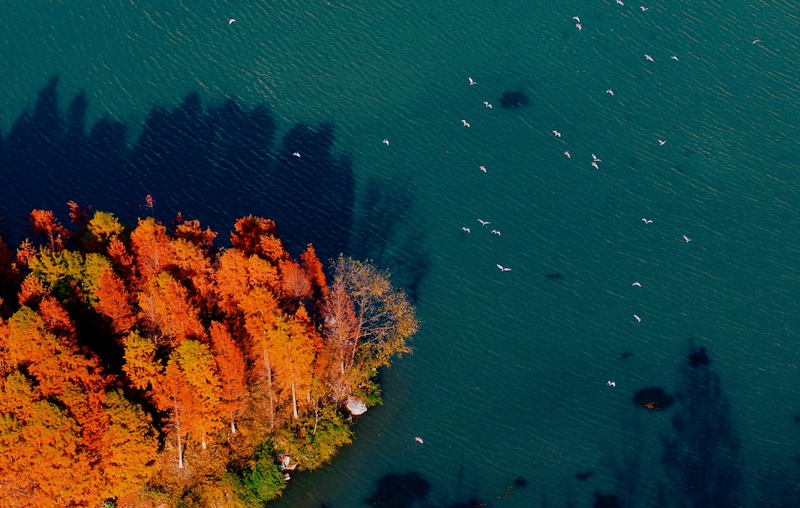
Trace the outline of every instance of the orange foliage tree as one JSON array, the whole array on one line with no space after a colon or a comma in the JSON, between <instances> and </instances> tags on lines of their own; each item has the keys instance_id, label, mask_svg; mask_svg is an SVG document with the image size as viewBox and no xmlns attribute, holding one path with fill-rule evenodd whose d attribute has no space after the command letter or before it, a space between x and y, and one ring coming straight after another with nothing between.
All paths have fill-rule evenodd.
<instances>
[{"instance_id":1,"label":"orange foliage tree","mask_svg":"<svg viewBox=\"0 0 800 508\"><path fill-rule=\"evenodd\" d=\"M137 294L141 317L158 342L163 337L167 337L171 343L178 343L190 337L205 337L204 329L198 318L198 310L189 302L187 289L170 275L165 272L161 272L149 280L148 284Z\"/></svg>"},{"instance_id":2,"label":"orange foliage tree","mask_svg":"<svg viewBox=\"0 0 800 508\"><path fill-rule=\"evenodd\" d=\"M216 371L216 363L207 345L194 340L185 340L173 350L168 363L163 372L154 379L153 387L154 399L160 410L167 412L169 416L168 428L175 434L178 446L178 468L183 468L183 439L189 433L206 448L206 436L218 426L222 419L220 414L221 386Z\"/></svg>"},{"instance_id":3,"label":"orange foliage tree","mask_svg":"<svg viewBox=\"0 0 800 508\"><path fill-rule=\"evenodd\" d=\"M3 376L0 394L0 479L0 499L13 500L14 506L94 506L104 499L124 494L136 488L149 477L151 459L157 447L149 419L139 407L125 400L120 393L108 399L109 379L102 372L98 359L79 350L74 341L74 326L63 307L50 295L42 300L39 313L25 306L12 316L4 329L4 340L8 345L4 361L9 368L8 374ZM113 443L127 443L139 454L121 461L111 459L119 450L108 447ZM121 421L122 413L114 409L121 405L127 408L126 423Z\"/></svg>"},{"instance_id":4,"label":"orange foliage tree","mask_svg":"<svg viewBox=\"0 0 800 508\"><path fill-rule=\"evenodd\" d=\"M64 249L64 241L68 235L67 231L54 216L52 211L40 210L33 210L29 216L29 229L33 234L42 238L49 250L56 251Z\"/></svg>"},{"instance_id":5,"label":"orange foliage tree","mask_svg":"<svg viewBox=\"0 0 800 508\"><path fill-rule=\"evenodd\" d=\"M392 290L385 275L361 264L340 259L331 286L311 243L296 261L286 251L272 220L251 216L236 221L228 249L214 248L216 233L178 215L169 229L151 217L141 219L132 231L111 214L83 209L69 202L72 230L65 229L49 211L33 210L29 230L43 242L24 241L15 254L0 240L0 499L8 507L95 506L109 498L128 499L148 482L156 468L178 466L170 474L148 483L159 503L176 506L179 499L222 498L227 506L247 506L275 496L283 485L282 475L266 450L277 449L303 462L300 467L316 468L350 439L350 426L337 409L360 381L346 371L373 372L372 368L387 364L390 354L408 351L405 341L418 326L402 294ZM105 372L99 357L84 345L112 341L102 360L117 371ZM167 445L158 453L158 432L144 407L156 412Z\"/></svg>"},{"instance_id":6,"label":"orange foliage tree","mask_svg":"<svg viewBox=\"0 0 800 508\"><path fill-rule=\"evenodd\" d=\"M96 310L110 319L115 332L121 335L127 333L133 326L135 322L135 318L131 301L130 296L124 285L122 279L116 274L112 268L106 268L100 277L98 283L98 287L95 294L98 302L94 305Z\"/></svg>"},{"instance_id":7,"label":"orange foliage tree","mask_svg":"<svg viewBox=\"0 0 800 508\"><path fill-rule=\"evenodd\" d=\"M274 325L277 317L276 312L278 305L277 301L268 289L259 287L254 289L244 297L241 305L245 318L245 327L249 335L248 350L248 356L253 364L256 377L259 381L266 383L266 389L269 402L268 412L270 420L270 430L275 427L275 394L273 386L273 350L276 345L272 339L275 332Z\"/></svg>"},{"instance_id":8,"label":"orange foliage tree","mask_svg":"<svg viewBox=\"0 0 800 508\"><path fill-rule=\"evenodd\" d=\"M135 255L136 267L142 282L147 282L171 262L169 239L166 228L150 216L146 219L140 220L138 226L131 234L130 238L133 251Z\"/></svg>"},{"instance_id":9,"label":"orange foliage tree","mask_svg":"<svg viewBox=\"0 0 800 508\"><path fill-rule=\"evenodd\" d=\"M243 352L233 339L223 324L215 321L211 323L210 332L212 351L217 364L222 389L221 404L221 410L230 420L230 427L232 435L236 433L236 419L246 408L248 401L248 393L246 383L246 366Z\"/></svg>"},{"instance_id":10,"label":"orange foliage tree","mask_svg":"<svg viewBox=\"0 0 800 508\"><path fill-rule=\"evenodd\" d=\"M314 351L313 344L305 322L295 318L288 321L278 316L271 334L275 360L276 380L281 389L291 393L293 415L294 419L298 419L298 399L305 400L312 382Z\"/></svg>"}]
</instances>

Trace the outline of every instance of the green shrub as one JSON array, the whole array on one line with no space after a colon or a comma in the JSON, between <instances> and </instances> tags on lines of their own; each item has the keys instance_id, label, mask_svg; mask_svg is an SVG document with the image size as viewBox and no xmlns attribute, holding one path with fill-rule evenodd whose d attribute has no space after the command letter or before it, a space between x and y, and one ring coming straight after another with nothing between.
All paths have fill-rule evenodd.
<instances>
[{"instance_id":1,"label":"green shrub","mask_svg":"<svg viewBox=\"0 0 800 508\"><path fill-rule=\"evenodd\" d=\"M260 455L259 459L251 470L245 471L241 483L243 487L240 492L240 496L246 506L260 506L265 502L280 496L286 485L286 481L283 474L274 460L271 454L264 451Z\"/></svg>"},{"instance_id":2,"label":"green shrub","mask_svg":"<svg viewBox=\"0 0 800 508\"><path fill-rule=\"evenodd\" d=\"M299 470L311 470L319 467L333 457L340 446L351 443L352 429L352 424L345 421L341 414L334 408L325 406L314 412L310 411L301 417L297 424L291 427L285 427L278 430L275 437L275 447L280 451L290 456L293 462L297 463Z\"/></svg>"}]
</instances>

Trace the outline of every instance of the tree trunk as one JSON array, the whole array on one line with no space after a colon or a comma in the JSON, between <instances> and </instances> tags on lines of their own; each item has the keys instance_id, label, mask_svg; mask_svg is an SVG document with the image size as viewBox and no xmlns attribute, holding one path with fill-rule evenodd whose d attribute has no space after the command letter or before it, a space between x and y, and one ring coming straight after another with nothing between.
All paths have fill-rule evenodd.
<instances>
[{"instance_id":1,"label":"tree trunk","mask_svg":"<svg viewBox=\"0 0 800 508\"><path fill-rule=\"evenodd\" d=\"M274 430L274 405L272 383L271 366L270 364L268 348L265 345L263 348L265 361L266 365L268 385L269 396L270 406L270 430Z\"/></svg>"},{"instance_id":2,"label":"tree trunk","mask_svg":"<svg viewBox=\"0 0 800 508\"><path fill-rule=\"evenodd\" d=\"M363 323L361 319L359 319L358 325L355 332L354 336L354 340L353 349L350 361L351 367L355 362L355 358L360 338L360 333Z\"/></svg>"},{"instance_id":3,"label":"tree trunk","mask_svg":"<svg viewBox=\"0 0 800 508\"><path fill-rule=\"evenodd\" d=\"M181 429L177 403L176 403L174 408L175 414L176 429L177 433L178 443L178 450L179 466L178 464L179 470L183 468L182 452Z\"/></svg>"},{"instance_id":4,"label":"tree trunk","mask_svg":"<svg viewBox=\"0 0 800 508\"><path fill-rule=\"evenodd\" d=\"M232 434L236 434L236 429L234 419L234 413L232 412L230 413L231 423L231 432Z\"/></svg>"},{"instance_id":5,"label":"tree trunk","mask_svg":"<svg viewBox=\"0 0 800 508\"><path fill-rule=\"evenodd\" d=\"M181 436L179 431L178 433L178 450L179 466L178 464L179 469L183 469L182 453L182 449Z\"/></svg>"},{"instance_id":6,"label":"tree trunk","mask_svg":"<svg viewBox=\"0 0 800 508\"><path fill-rule=\"evenodd\" d=\"M296 399L295 388L295 384L296 383L292 382L292 392L293 412L293 416L295 420L298 419L298 415Z\"/></svg>"}]
</instances>

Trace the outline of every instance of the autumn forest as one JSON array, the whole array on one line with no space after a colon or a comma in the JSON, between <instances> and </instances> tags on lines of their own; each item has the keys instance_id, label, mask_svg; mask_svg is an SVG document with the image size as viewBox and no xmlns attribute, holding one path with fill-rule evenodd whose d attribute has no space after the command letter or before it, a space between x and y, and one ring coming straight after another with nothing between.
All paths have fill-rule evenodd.
<instances>
[{"instance_id":1,"label":"autumn forest","mask_svg":"<svg viewBox=\"0 0 800 508\"><path fill-rule=\"evenodd\" d=\"M227 247L218 246L217 233L179 215L167 227L151 216L140 218L135 227L121 223L113 214L69 204L70 225L65 228L51 211L35 210L29 215L28 236L15 250L0 239L0 507L256 507L280 495L292 470L311 470L330 460L339 447L352 441L352 419L345 406L355 400L367 406L381 403L376 374L396 356L410 351L408 343L419 325L407 295L390 283L389 274L367 263L340 256L325 267L310 244L298 259L291 259L272 220L250 216L236 221Z\"/></svg>"}]
</instances>

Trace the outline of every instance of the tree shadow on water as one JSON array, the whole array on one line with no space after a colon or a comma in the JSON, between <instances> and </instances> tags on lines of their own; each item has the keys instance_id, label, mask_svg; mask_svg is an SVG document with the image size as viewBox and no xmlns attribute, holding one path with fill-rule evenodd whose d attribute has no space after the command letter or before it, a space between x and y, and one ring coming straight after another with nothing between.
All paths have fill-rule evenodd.
<instances>
[{"instance_id":1,"label":"tree shadow on water","mask_svg":"<svg viewBox=\"0 0 800 508\"><path fill-rule=\"evenodd\" d=\"M322 260L332 259L342 252L347 252L347 241L351 232L355 183L350 155L334 156L332 151L335 138L333 125L324 123L315 131L302 124L295 125L284 135L281 146L278 150L274 183L277 191L272 196L272 206L285 216L290 230L296 231L298 237L314 239L315 245L319 244L318 255ZM288 203L283 197L291 195L293 203ZM293 211L283 210L287 205L295 207Z\"/></svg>"},{"instance_id":2,"label":"tree shadow on water","mask_svg":"<svg viewBox=\"0 0 800 508\"><path fill-rule=\"evenodd\" d=\"M704 348L697 349L692 346L688 361L682 367L683 386L680 409L672 421L673 435L664 438L665 451L662 457L662 462L671 481L667 484L658 506L688 508L731 508L743 506L741 445L732 421L729 404L721 386L719 378L712 368L710 358Z\"/></svg>"},{"instance_id":3,"label":"tree shadow on water","mask_svg":"<svg viewBox=\"0 0 800 508\"><path fill-rule=\"evenodd\" d=\"M412 471L404 474L394 473L388 474L377 480L375 490L370 498L363 500L366 505L387 508L443 508L477 508L487 506L495 501L488 502L476 495L463 493L463 471L459 474L458 483L455 494L443 496L451 499L438 502L426 500L432 488L431 484L417 472ZM515 488L524 488L528 482L521 477L517 477L495 500L503 499L509 496Z\"/></svg>"},{"instance_id":4,"label":"tree shadow on water","mask_svg":"<svg viewBox=\"0 0 800 508\"><path fill-rule=\"evenodd\" d=\"M414 215L414 197L410 190L396 183L372 179L366 185L353 228L352 247L353 255L360 259L371 259L379 266L388 269L392 275L392 279L407 291L412 301L416 301L421 283L430 266L430 260L424 248L425 236L424 231L419 229L418 222Z\"/></svg>"},{"instance_id":5,"label":"tree shadow on water","mask_svg":"<svg viewBox=\"0 0 800 508\"><path fill-rule=\"evenodd\" d=\"M424 501L431 487L430 483L417 473L413 471L405 474L390 473L386 475L377 481L376 489L370 498L365 500L365 503L369 505L384 508L409 508L419 502Z\"/></svg>"},{"instance_id":6,"label":"tree shadow on water","mask_svg":"<svg viewBox=\"0 0 800 508\"><path fill-rule=\"evenodd\" d=\"M59 108L58 76L53 76L39 92L35 105L18 118L7 136L0 142L0 170L5 186L0 212L10 225L7 240L17 243L24 238L28 215L33 208L52 209L59 217L66 214L66 201L75 200L81 207L91 204L93 209L112 212L125 222L135 226L146 194L156 198L155 217L168 225L179 211L188 219L195 219L221 233L220 243L225 244L236 219L252 214L274 219L290 253L297 255L311 242L322 260L347 251L350 240L354 194L354 179L351 159L332 154L335 129L328 123L315 130L299 123L290 128L276 152L274 145L277 123L264 104L245 110L233 98L214 106L204 105L198 93L189 93L180 105L172 109L154 107L147 116L138 138L131 141L129 127L110 117L101 118L87 131L88 96L82 91L71 98L63 118ZM291 151L301 151L302 158L290 157Z\"/></svg>"}]
</instances>

